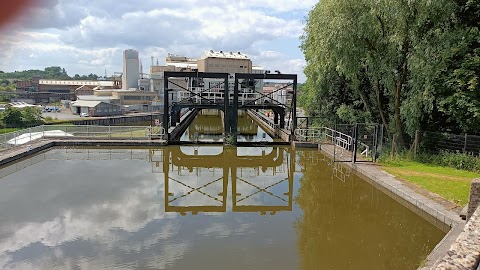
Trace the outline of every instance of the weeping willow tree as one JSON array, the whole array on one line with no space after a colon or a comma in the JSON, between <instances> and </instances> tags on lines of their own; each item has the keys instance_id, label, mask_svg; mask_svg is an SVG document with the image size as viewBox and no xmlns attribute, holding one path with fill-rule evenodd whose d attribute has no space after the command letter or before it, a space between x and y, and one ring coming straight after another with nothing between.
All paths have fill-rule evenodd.
<instances>
[{"instance_id":1,"label":"weeping willow tree","mask_svg":"<svg viewBox=\"0 0 480 270\"><path fill-rule=\"evenodd\" d=\"M304 86L301 101L307 112L322 117L325 123L340 122L357 122L364 121L381 123L386 127L389 137L395 134L400 148L404 145L404 140L415 133L416 129L431 125L437 120L431 116L436 112L443 112L440 122L453 121L456 126L463 125L469 127L466 120L462 122L461 116L449 107L453 104L461 105L470 112L470 116L480 120L480 114L476 114L480 107L474 101L479 89L478 82L478 55L472 45L480 40L477 26L466 26L462 21L461 7L471 5L478 10L478 4L458 3L452 0L321 0L309 13L301 40L301 46L307 62L305 70L307 80ZM461 58L464 65L452 65L453 58ZM466 38L464 46L457 42ZM437 101L436 96L441 96L441 100Z\"/></svg>"}]
</instances>

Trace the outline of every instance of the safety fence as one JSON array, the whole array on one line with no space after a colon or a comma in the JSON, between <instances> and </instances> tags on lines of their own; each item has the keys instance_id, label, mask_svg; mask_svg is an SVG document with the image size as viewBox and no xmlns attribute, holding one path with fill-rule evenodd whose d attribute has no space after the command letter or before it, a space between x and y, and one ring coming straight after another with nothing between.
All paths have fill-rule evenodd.
<instances>
[{"instance_id":1,"label":"safety fence","mask_svg":"<svg viewBox=\"0 0 480 270\"><path fill-rule=\"evenodd\" d=\"M265 124L271 128L273 130L274 130L276 138L277 137L281 137L281 135L287 135L288 137L288 131L285 129L280 128L280 125L273 122L273 118L272 120L271 118L266 116L265 113L260 113L253 110L250 110L251 113L257 117ZM264 111L262 110L261 110L262 112Z\"/></svg>"},{"instance_id":2,"label":"safety fence","mask_svg":"<svg viewBox=\"0 0 480 270\"><path fill-rule=\"evenodd\" d=\"M376 124L372 124L358 123L360 124L348 125L336 125L335 128L321 127L299 128L295 129L295 136L297 141L312 142L331 145L334 146L334 152L341 156L342 161L352 161L356 162L367 161L375 161L377 157L378 148L381 147L381 137L383 136L381 133L381 126ZM356 160L358 156L360 159Z\"/></svg>"},{"instance_id":3,"label":"safety fence","mask_svg":"<svg viewBox=\"0 0 480 270\"><path fill-rule=\"evenodd\" d=\"M325 127L319 127L317 128L304 128L296 129L295 132L296 139L299 141L310 142L322 143L335 145L345 150L351 150L353 143L353 137L344 133Z\"/></svg>"},{"instance_id":4,"label":"safety fence","mask_svg":"<svg viewBox=\"0 0 480 270\"><path fill-rule=\"evenodd\" d=\"M87 125L83 126L79 125L42 125L14 132L7 133L0 135L0 151L2 151L16 147L28 145L38 140L51 138L62 139L89 139L112 140L120 140L124 139L133 140L141 140L162 139L165 134L165 130L161 127L153 126L97 126Z\"/></svg>"},{"instance_id":5,"label":"safety fence","mask_svg":"<svg viewBox=\"0 0 480 270\"><path fill-rule=\"evenodd\" d=\"M475 135L463 134L458 135L449 133L445 133L425 131L426 132L417 132L415 142L418 142L418 146L417 149L424 152L435 153L439 153L440 151L444 151L460 153L464 153L473 155L480 156L480 136Z\"/></svg>"}]
</instances>

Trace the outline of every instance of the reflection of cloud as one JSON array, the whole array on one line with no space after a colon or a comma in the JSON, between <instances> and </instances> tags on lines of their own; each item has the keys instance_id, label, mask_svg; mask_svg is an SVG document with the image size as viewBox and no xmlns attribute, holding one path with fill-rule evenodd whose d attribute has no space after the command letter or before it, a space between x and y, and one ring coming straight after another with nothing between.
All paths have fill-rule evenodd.
<instances>
[{"instance_id":1,"label":"reflection of cloud","mask_svg":"<svg viewBox=\"0 0 480 270\"><path fill-rule=\"evenodd\" d=\"M233 234L242 234L252 229L252 224L241 224L238 226L234 228L223 223L213 223L206 228L198 230L197 233L201 235L209 237L222 238L230 237Z\"/></svg>"},{"instance_id":2,"label":"reflection of cloud","mask_svg":"<svg viewBox=\"0 0 480 270\"><path fill-rule=\"evenodd\" d=\"M152 174L150 162L142 160L115 161L105 160L77 160L57 161L47 159L74 157L80 159L85 158L85 150L78 149L68 152L64 149L56 149L39 158L37 163L29 166L32 162L19 165L24 169L16 172L8 171L0 183L0 202L9 202L0 206L0 268L29 269L72 268L94 268L107 265L123 266L127 269L132 268L131 258L125 259L129 255L134 254L151 267L162 268L180 258L191 248L192 244L180 235L183 224L178 213L164 213L163 196L165 192L164 174ZM215 214L209 214L208 221L191 230L202 237L226 238L236 234L245 234L254 233L252 220L241 220L232 227L227 219ZM175 170L169 172L171 176L195 188L205 185L209 181L223 176L223 169L197 168L201 174L197 175L196 168L191 172L184 167L178 171L176 166L171 166ZM286 171L279 171L276 166L277 173L271 167L263 171L257 168L237 168L237 174L264 188L272 184L275 178L287 177ZM89 151L90 157L110 156L115 157L131 156L140 157L147 156L149 150L117 150L107 153L105 148L101 154ZM198 194L181 202L187 205L211 205L212 199ZM206 187L202 191L223 199L219 193L223 192L223 179ZM181 185L170 185L170 191L176 195L188 193L191 189ZM238 185L236 191L244 195L251 193L257 189L247 185ZM249 198L248 204L261 205L268 202L257 196ZM231 200L227 197L227 211L231 211ZM241 150L254 154L257 150L253 148ZM231 196L231 184L227 184L227 196ZM289 190L283 186L278 190L281 194ZM115 177L110 176L113 170L117 173ZM6 189L10 190L11 195L6 196ZM39 175L44 170L48 171Z\"/></svg>"},{"instance_id":3,"label":"reflection of cloud","mask_svg":"<svg viewBox=\"0 0 480 270\"><path fill-rule=\"evenodd\" d=\"M137 251L148 248L162 239L172 238L177 234L179 229L172 221L164 222L160 230L150 237L133 241L124 239L121 235L128 235L139 231L154 220L176 218L176 213L165 213L160 202L161 198L157 197L157 191L163 194L163 184L145 180L140 182L137 186L124 193L124 197L109 200L106 197L104 202L96 202L81 208L68 208L60 210L55 218L42 222L31 222L15 223L0 227L0 235L7 236L0 240L0 268L14 265L15 267L24 268L12 261L12 257L15 253L36 243L61 251L61 246L66 243L78 241L90 241L100 245L104 249L119 248L125 252Z\"/></svg>"},{"instance_id":4,"label":"reflection of cloud","mask_svg":"<svg viewBox=\"0 0 480 270\"><path fill-rule=\"evenodd\" d=\"M223 151L223 146L205 146L200 147L194 146L180 146L180 150L183 154L188 155L194 155L197 150L197 155L218 155L222 153Z\"/></svg>"},{"instance_id":5,"label":"reflection of cloud","mask_svg":"<svg viewBox=\"0 0 480 270\"><path fill-rule=\"evenodd\" d=\"M260 156L263 154L267 155L271 153L274 149L274 147L269 147L266 146L262 147L244 147L238 148L237 153L238 156ZM279 150L282 151L284 150L280 148Z\"/></svg>"}]
</instances>

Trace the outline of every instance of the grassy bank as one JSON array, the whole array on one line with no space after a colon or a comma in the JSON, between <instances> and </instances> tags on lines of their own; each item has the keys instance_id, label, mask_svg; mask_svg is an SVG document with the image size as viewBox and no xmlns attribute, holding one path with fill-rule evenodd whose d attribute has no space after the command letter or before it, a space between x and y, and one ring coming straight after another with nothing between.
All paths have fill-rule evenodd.
<instances>
[{"instance_id":1,"label":"grassy bank","mask_svg":"<svg viewBox=\"0 0 480 270\"><path fill-rule=\"evenodd\" d=\"M437 194L454 203L462 206L466 205L468 201L470 182L475 178L480 177L480 173L473 172L447 167L405 160L394 160L392 161L382 161L383 169L387 172L397 177L410 182L424 189Z\"/></svg>"},{"instance_id":2,"label":"grassy bank","mask_svg":"<svg viewBox=\"0 0 480 270\"><path fill-rule=\"evenodd\" d=\"M10 132L14 132L21 129L22 128L1 128L0 130L0 134L8 133Z\"/></svg>"}]
</instances>

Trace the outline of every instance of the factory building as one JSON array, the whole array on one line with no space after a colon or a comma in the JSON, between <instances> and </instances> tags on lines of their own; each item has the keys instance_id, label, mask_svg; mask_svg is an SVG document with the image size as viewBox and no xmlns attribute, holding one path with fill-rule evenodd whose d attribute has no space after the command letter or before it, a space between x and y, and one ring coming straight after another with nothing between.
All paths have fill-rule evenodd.
<instances>
[{"instance_id":1,"label":"factory building","mask_svg":"<svg viewBox=\"0 0 480 270\"><path fill-rule=\"evenodd\" d=\"M114 104L109 103L101 101L82 100L78 100L70 103L70 107L73 114L84 116L103 116L122 115L122 109L120 105Z\"/></svg>"},{"instance_id":2,"label":"factory building","mask_svg":"<svg viewBox=\"0 0 480 270\"><path fill-rule=\"evenodd\" d=\"M204 52L202 56L197 62L198 72L208 72L231 73L252 73L252 61L246 55L239 52L225 52L221 51L217 52L212 50Z\"/></svg>"},{"instance_id":3,"label":"factory building","mask_svg":"<svg viewBox=\"0 0 480 270\"><path fill-rule=\"evenodd\" d=\"M128 49L123 52L123 66L122 85L122 89L138 89L138 82L140 78L140 67L139 54L137 50Z\"/></svg>"},{"instance_id":4,"label":"factory building","mask_svg":"<svg viewBox=\"0 0 480 270\"><path fill-rule=\"evenodd\" d=\"M76 80L60 80L40 79L39 81L38 92L62 93L72 93L76 91L79 87L84 86L95 88L95 87L102 88L111 88L114 86L112 81L98 81Z\"/></svg>"},{"instance_id":5,"label":"factory building","mask_svg":"<svg viewBox=\"0 0 480 270\"><path fill-rule=\"evenodd\" d=\"M166 57L164 65L154 65L152 60L149 77L142 74L139 54L137 50L128 49L123 52L123 73L121 77L122 89L117 89L119 77L105 85L84 84L85 86L78 85L75 89L79 93L78 100L98 102L121 106L122 111L162 111L164 95L164 72L169 71L189 72L187 71L230 73L229 90L234 91L234 73L264 73L263 68L254 66L248 56L240 52L205 51L199 59L170 54ZM190 94L186 91L181 91L183 87L187 89L208 90L211 94L222 96L223 92L222 79L169 78L171 87L179 91L172 92L171 100L179 100ZM247 82L240 87L240 93L245 97L254 98L263 91L263 80L252 80ZM62 85L57 84L59 91Z\"/></svg>"},{"instance_id":6,"label":"factory building","mask_svg":"<svg viewBox=\"0 0 480 270\"><path fill-rule=\"evenodd\" d=\"M164 71L188 71L209 72L230 73L229 90L233 91L234 87L234 82L233 78L235 73L264 73L263 67L253 66L251 59L246 55L240 52L226 52L209 50L211 51L205 51L199 59L190 58L183 56L169 54L166 59L166 65L162 66L154 66L152 60L152 65L150 71L150 91L159 93L161 99L163 99ZM181 87L186 88L199 87L213 91L223 91L221 84L223 80L217 79L209 79L186 81L183 79L170 78L170 81L178 86L172 85L173 88L181 89ZM263 88L263 80L256 80L249 82L249 87L254 87L254 91L246 89L240 90L242 93L253 92L262 92ZM177 98L181 98L179 95Z\"/></svg>"}]
</instances>

